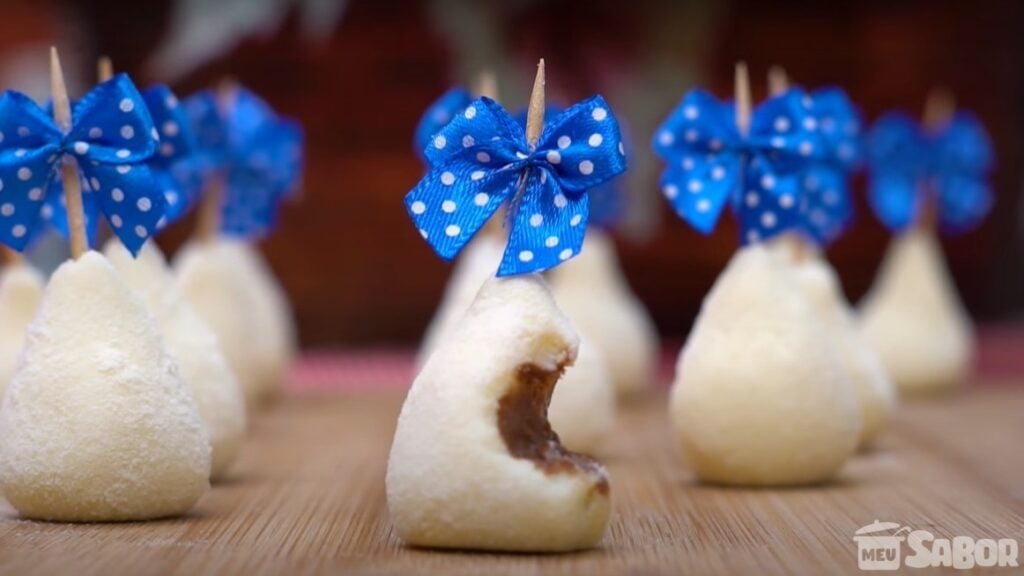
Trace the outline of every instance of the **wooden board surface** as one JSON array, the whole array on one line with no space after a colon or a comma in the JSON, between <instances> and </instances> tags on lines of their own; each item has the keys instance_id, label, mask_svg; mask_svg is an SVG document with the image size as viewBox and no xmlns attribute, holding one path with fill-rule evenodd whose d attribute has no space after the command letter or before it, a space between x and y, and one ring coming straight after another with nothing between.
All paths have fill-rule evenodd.
<instances>
[{"instance_id":1,"label":"wooden board surface","mask_svg":"<svg viewBox=\"0 0 1024 576\"><path fill-rule=\"evenodd\" d=\"M604 458L611 471L614 514L602 547L594 551L566 555L512 555L439 552L404 548L388 523L382 480L390 439L401 400L401 394L293 395L254 419L251 437L231 479L210 491L188 518L155 522L102 525L49 524L20 520L6 504L0 502L0 575L72 574L76 576L130 574L466 574L809 574L858 573L853 532L877 519L929 530L939 537L1014 538L1024 544L1024 390L1020 387L980 387L958 398L907 405L875 449L854 459L836 482L823 486L778 490L731 489L696 484L677 456L661 395L622 410L618 433Z\"/></svg>"}]
</instances>

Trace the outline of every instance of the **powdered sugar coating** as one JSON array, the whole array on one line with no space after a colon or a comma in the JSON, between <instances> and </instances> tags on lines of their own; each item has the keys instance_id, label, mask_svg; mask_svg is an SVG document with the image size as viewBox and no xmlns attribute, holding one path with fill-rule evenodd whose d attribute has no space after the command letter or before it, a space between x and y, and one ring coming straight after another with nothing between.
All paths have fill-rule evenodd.
<instances>
[{"instance_id":1,"label":"powdered sugar coating","mask_svg":"<svg viewBox=\"0 0 1024 576\"><path fill-rule=\"evenodd\" d=\"M277 393L294 358L296 337L290 308L286 296L258 251L243 240L222 237L209 242L195 242L184 247L175 260L176 275L185 298L216 335L226 358L241 386L248 404L252 406L265 401Z\"/></svg>"},{"instance_id":2,"label":"powdered sugar coating","mask_svg":"<svg viewBox=\"0 0 1024 576\"><path fill-rule=\"evenodd\" d=\"M975 348L974 332L970 318L959 299L954 282L947 268L940 245L933 232L914 229L893 238L871 290L861 303L860 310L861 330L867 340L874 346L900 392L909 395L927 395L946 392L965 383L969 375Z\"/></svg>"},{"instance_id":3,"label":"powdered sugar coating","mask_svg":"<svg viewBox=\"0 0 1024 576\"><path fill-rule=\"evenodd\" d=\"M67 261L56 270L47 287L38 314L30 325L24 350L0 411L0 485L9 503L24 517L62 521L113 521L149 519L181 514L189 510L209 487L210 449L208 437L190 393L166 351L158 325L139 298L124 283L110 263L97 252L88 252L76 261Z\"/></svg>"},{"instance_id":4,"label":"powdered sugar coating","mask_svg":"<svg viewBox=\"0 0 1024 576\"><path fill-rule=\"evenodd\" d=\"M599 349L605 360L617 392L623 398L641 393L654 385L659 346L657 332L646 309L630 288L621 270L613 240L606 233L592 228L587 233L587 239L579 256L550 272L552 290L560 308L567 314L577 328Z\"/></svg>"},{"instance_id":5,"label":"powdered sugar coating","mask_svg":"<svg viewBox=\"0 0 1024 576\"><path fill-rule=\"evenodd\" d=\"M42 298L44 287L44 280L37 270L25 263L0 269L0 400L13 375L17 359L23 348L27 327L35 315Z\"/></svg>"},{"instance_id":6,"label":"powdered sugar coating","mask_svg":"<svg viewBox=\"0 0 1024 576\"><path fill-rule=\"evenodd\" d=\"M191 391L210 437L212 452L211 478L216 479L222 477L237 456L244 437L246 421L244 396L221 351L215 335L184 298L174 276L158 247L152 242L146 242L135 259L117 240L111 240L103 251L127 284L141 296L161 327L168 351L178 366L182 379Z\"/></svg>"},{"instance_id":7,"label":"powdered sugar coating","mask_svg":"<svg viewBox=\"0 0 1024 576\"><path fill-rule=\"evenodd\" d=\"M679 358L668 408L686 460L700 480L737 485L776 486L821 482L834 476L857 447L861 430L860 410L854 387L840 363L834 341L823 336L825 327L791 270L761 244L755 244L738 250L703 302L701 311Z\"/></svg>"}]
</instances>

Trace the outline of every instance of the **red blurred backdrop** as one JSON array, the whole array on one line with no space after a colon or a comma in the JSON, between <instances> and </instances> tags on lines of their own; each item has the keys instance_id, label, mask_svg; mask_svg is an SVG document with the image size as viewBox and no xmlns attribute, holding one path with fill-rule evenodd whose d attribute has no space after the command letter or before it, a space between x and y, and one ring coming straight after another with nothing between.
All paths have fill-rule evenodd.
<instances>
[{"instance_id":1,"label":"red blurred backdrop","mask_svg":"<svg viewBox=\"0 0 1024 576\"><path fill-rule=\"evenodd\" d=\"M770 64L783 65L796 82L812 87L830 83L844 86L870 119L893 106L919 112L928 91L937 84L951 88L960 105L975 110L991 131L998 155L996 210L978 231L945 242L952 268L969 309L984 322L1011 321L1024 306L1024 250L1019 199L1024 183L1024 3L1009 1L828 2L771 1L697 2L589 0L478 2L451 0L351 0L326 35L312 39L301 24L302 3L281 0L283 21L269 31L251 37L170 83L182 95L230 75L260 94L281 112L301 119L308 133L308 166L301 201L283 208L279 231L262 245L294 304L305 346L415 343L440 296L450 267L437 259L407 221L400 199L423 172L410 143L420 112L453 82L470 83L483 67L498 72L502 99L513 108L523 105L536 59L547 58L550 93L564 101L602 92L630 128L638 146L629 185L633 203L620 243L624 270L665 336L684 337L703 297L737 243L731 220L707 239L693 232L670 214L656 192L658 165L647 150L648 136L688 88L701 84L724 96L730 92L733 62L746 59L755 78L755 96L764 94L762 78ZM142 84L163 79L151 57L172 31L173 2L6 0L0 8L0 79L10 84L25 76L26 53L36 53L41 66L46 45L56 43L80 79L91 77L96 57L104 53ZM856 225L829 253L851 297L858 298L868 287L889 238L858 197ZM191 221L174 226L160 242L171 251L188 236Z\"/></svg>"}]
</instances>

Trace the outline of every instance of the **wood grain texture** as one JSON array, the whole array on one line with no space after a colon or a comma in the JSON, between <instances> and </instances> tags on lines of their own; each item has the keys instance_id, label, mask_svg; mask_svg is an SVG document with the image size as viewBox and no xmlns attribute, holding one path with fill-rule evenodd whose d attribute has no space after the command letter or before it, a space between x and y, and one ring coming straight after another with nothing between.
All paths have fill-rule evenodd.
<instances>
[{"instance_id":1,"label":"wood grain texture","mask_svg":"<svg viewBox=\"0 0 1024 576\"><path fill-rule=\"evenodd\" d=\"M382 487L386 460L401 394L289 395L274 408L254 418L250 439L233 476L210 492L188 518L156 522L101 525L50 524L19 520L10 508L0 503L0 574L57 574L94 575L131 574L464 574L809 574L858 573L853 532L877 519L930 530L938 536L1011 537L1024 543L1024 452L1018 448L1024 433L1024 387L981 387L956 398L906 406L876 448L854 459L836 482L821 486L783 490L722 488L695 483L679 459L670 432L662 394L623 409L617 434L603 458L611 470L614 516L601 549L568 555L513 555L439 552L404 548L389 526Z\"/></svg>"}]
</instances>

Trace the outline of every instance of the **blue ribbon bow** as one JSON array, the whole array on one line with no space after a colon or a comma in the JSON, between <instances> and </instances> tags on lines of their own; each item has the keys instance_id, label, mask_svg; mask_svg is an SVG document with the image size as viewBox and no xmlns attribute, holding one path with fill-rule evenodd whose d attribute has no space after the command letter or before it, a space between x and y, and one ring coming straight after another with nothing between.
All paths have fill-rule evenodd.
<instances>
[{"instance_id":1,"label":"blue ribbon bow","mask_svg":"<svg viewBox=\"0 0 1024 576\"><path fill-rule=\"evenodd\" d=\"M509 240L497 276L521 274L548 269L578 254L581 249L589 212L586 192L625 171L626 161L617 122L603 98L597 96L575 105L547 121L535 148L528 145L523 127L498 104L486 97L475 100L435 135L425 151L430 171L405 198L406 208L416 227L440 257L451 260L468 242L501 205L508 203Z\"/></svg>"},{"instance_id":2,"label":"blue ribbon bow","mask_svg":"<svg viewBox=\"0 0 1024 576\"><path fill-rule=\"evenodd\" d=\"M201 178L194 161L195 144L185 113L172 91L165 85L154 85L141 93L159 139L158 148L149 161L149 167L158 188L163 192L166 202L166 209L163 216L157 223L158 230L173 222L186 213L201 185ZM62 235L67 237L69 232L62 180L56 177L52 182L42 210L42 216ZM98 195L83 194L83 206L87 235L91 243L95 241L99 218ZM122 136L134 137L134 128L122 128ZM83 176L83 191L90 185Z\"/></svg>"},{"instance_id":3,"label":"blue ribbon bow","mask_svg":"<svg viewBox=\"0 0 1024 576\"><path fill-rule=\"evenodd\" d=\"M811 165L822 160L826 153L813 110L813 100L801 90L794 89L768 100L753 111L749 134L743 137L737 129L734 104L720 102L707 92L699 90L689 92L656 133L653 142L654 151L669 164L661 180L662 191L678 214L693 227L706 234L713 230L727 201L740 220L741 238L744 243L758 242L799 226L803 189L800 175Z\"/></svg>"},{"instance_id":4,"label":"blue ribbon bow","mask_svg":"<svg viewBox=\"0 0 1024 576\"><path fill-rule=\"evenodd\" d=\"M817 121L817 125L824 151L820 162L812 163L803 174L802 183L804 198L801 207L800 230L820 245L827 245L839 237L853 219L851 178L863 161L862 122L860 114L843 91L835 86L815 91L812 95L813 104L812 113Z\"/></svg>"},{"instance_id":5,"label":"blue ribbon bow","mask_svg":"<svg viewBox=\"0 0 1024 576\"><path fill-rule=\"evenodd\" d=\"M25 95L14 91L5 92L0 101L0 241L17 250L24 249L33 231L39 224L47 194L60 178L60 167L63 161L75 161L82 178L83 202L93 202L105 216L120 240L134 255L155 230L166 209L166 202L147 165L157 148L157 135L142 98L126 74L118 74L112 79L97 86L74 105L72 115L73 125L65 135L45 110ZM98 219L94 215L91 225Z\"/></svg>"},{"instance_id":6,"label":"blue ribbon bow","mask_svg":"<svg viewBox=\"0 0 1024 576\"><path fill-rule=\"evenodd\" d=\"M209 90L199 92L185 100L185 106L197 141L198 151L197 165L207 179L219 173L224 179L225 191L221 214L221 231L228 234L245 237L260 237L272 230L276 220L279 203L298 189L302 174L304 135L299 123L280 118L263 100L244 88L236 88L226 110L220 110L217 94Z\"/></svg>"},{"instance_id":7,"label":"blue ribbon bow","mask_svg":"<svg viewBox=\"0 0 1024 576\"><path fill-rule=\"evenodd\" d=\"M893 231L902 231L916 220L929 198L933 199L939 222L943 229L950 232L963 232L977 226L991 209L993 198L987 178L993 164L993 152L986 130L974 115L964 112L958 113L937 133L926 134L918 124L906 114L894 112L883 116L874 124L869 135L869 200L873 210L882 222Z\"/></svg>"},{"instance_id":8,"label":"blue ribbon bow","mask_svg":"<svg viewBox=\"0 0 1024 576\"><path fill-rule=\"evenodd\" d=\"M426 161L426 152L432 141L433 136L442 130L447 124L464 111L472 101L470 93L462 87L453 87L432 103L423 114L417 126L414 139L414 147L423 160ZM614 228L621 218L623 211L623 195L617 178L587 191L589 210L588 225L606 228ZM548 105L545 109L545 117L553 118L565 109L560 106ZM516 121L525 128L528 110L524 109L515 115ZM622 137L628 156L629 148L629 139L624 132Z\"/></svg>"},{"instance_id":9,"label":"blue ribbon bow","mask_svg":"<svg viewBox=\"0 0 1024 576\"><path fill-rule=\"evenodd\" d=\"M472 101L472 97L468 91L460 87L453 87L447 91L427 108L418 122L414 135L414 149L426 163L426 156L425 151L432 141L433 136L440 132L450 121L463 112Z\"/></svg>"},{"instance_id":10,"label":"blue ribbon bow","mask_svg":"<svg viewBox=\"0 0 1024 576\"><path fill-rule=\"evenodd\" d=\"M162 225L170 224L185 214L201 191L202 182L200 166L196 153L197 145L185 110L171 90L163 85L156 85L144 91L142 95L160 139L159 147L150 164L151 170L166 198L168 207Z\"/></svg>"},{"instance_id":11,"label":"blue ribbon bow","mask_svg":"<svg viewBox=\"0 0 1024 576\"><path fill-rule=\"evenodd\" d=\"M623 212L623 192L621 188L623 177L620 175L587 191L588 201L588 225L608 229L614 229L621 219ZM631 150L631 140L628 136L624 126L620 122L619 127L627 162L628 163ZM565 109L559 106L549 105L545 107L545 117L552 118L561 113ZM523 108L514 118L525 128L527 122L528 110Z\"/></svg>"}]
</instances>

